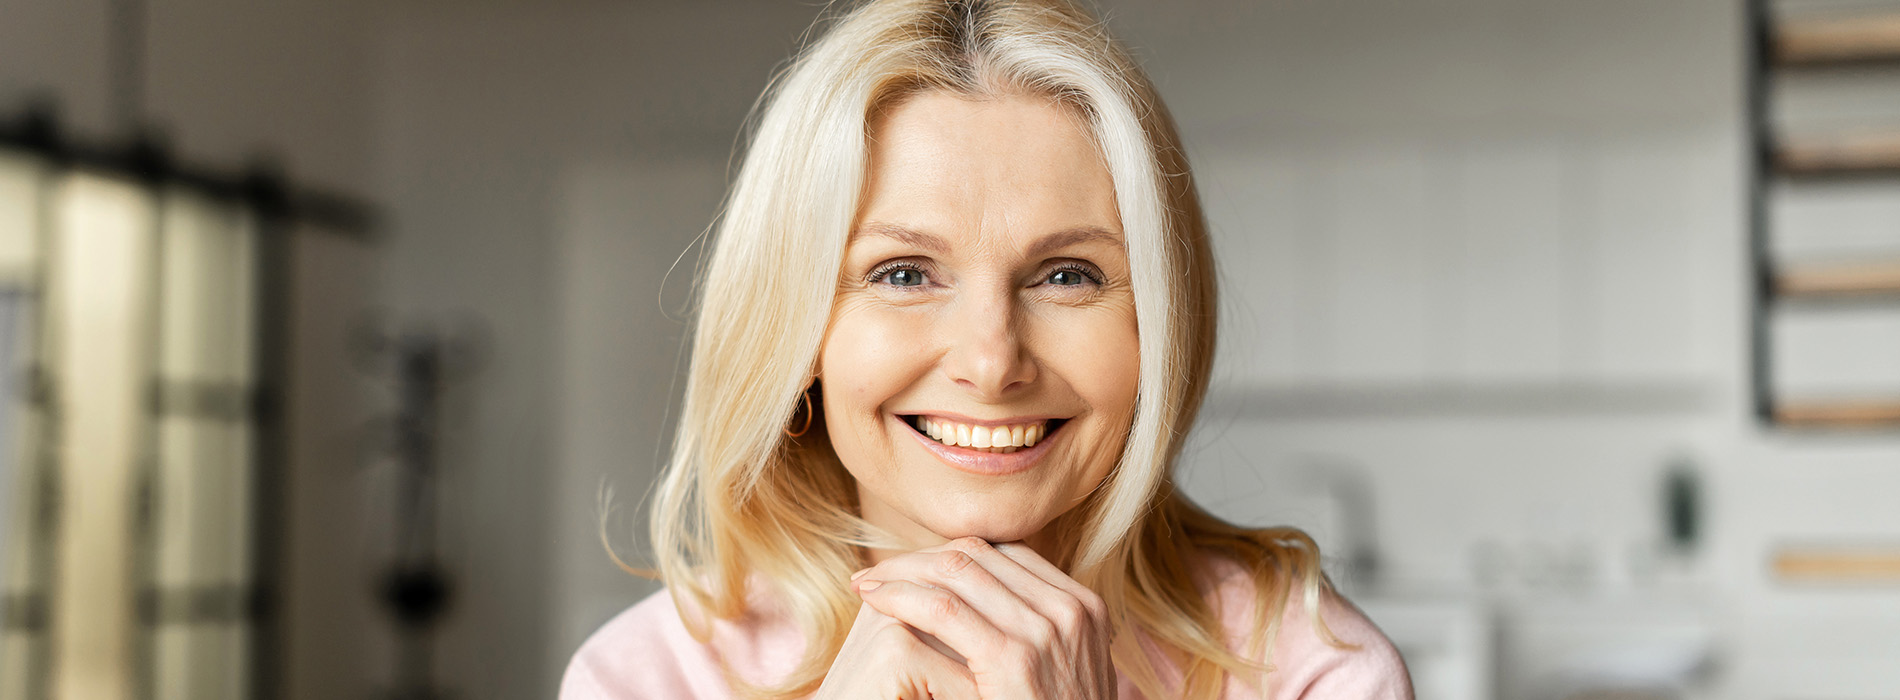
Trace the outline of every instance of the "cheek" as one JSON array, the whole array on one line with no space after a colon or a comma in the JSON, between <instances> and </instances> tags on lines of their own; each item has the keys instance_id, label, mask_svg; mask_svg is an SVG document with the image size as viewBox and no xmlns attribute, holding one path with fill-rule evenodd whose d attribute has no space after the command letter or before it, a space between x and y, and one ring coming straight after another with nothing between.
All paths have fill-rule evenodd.
<instances>
[{"instance_id":1,"label":"cheek","mask_svg":"<svg viewBox=\"0 0 1900 700\"><path fill-rule=\"evenodd\" d=\"M866 430L880 422L879 409L889 400L914 383L924 365L915 343L907 339L919 338L919 315L898 310L841 307L831 322L820 355L819 371L823 383L825 416L835 428ZM834 439L848 439L850 435L834 435Z\"/></svg>"},{"instance_id":2,"label":"cheek","mask_svg":"<svg viewBox=\"0 0 1900 700\"><path fill-rule=\"evenodd\" d=\"M1132 416L1139 378L1139 340L1131 306L1125 309L1118 307L1060 311L1045 315L1035 336L1038 352L1093 411L1118 421Z\"/></svg>"}]
</instances>

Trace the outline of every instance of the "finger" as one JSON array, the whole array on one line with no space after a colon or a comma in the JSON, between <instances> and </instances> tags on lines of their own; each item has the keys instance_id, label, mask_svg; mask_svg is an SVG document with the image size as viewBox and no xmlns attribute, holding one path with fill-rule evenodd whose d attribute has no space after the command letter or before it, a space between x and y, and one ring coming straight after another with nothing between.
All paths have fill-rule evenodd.
<instances>
[{"instance_id":1,"label":"finger","mask_svg":"<svg viewBox=\"0 0 1900 700\"><path fill-rule=\"evenodd\" d=\"M1025 596L1026 600L1059 629L1069 633L1079 631L1087 627L1106 630L1113 626L1107 616L1106 606L1098 595L1068 575L1029 546L1018 541L992 546L998 555L1008 559L1027 572L1045 582L1046 586L1033 596Z\"/></svg>"},{"instance_id":2,"label":"finger","mask_svg":"<svg viewBox=\"0 0 1900 700\"><path fill-rule=\"evenodd\" d=\"M959 551L968 555L994 577L1027 601L1040 596L1041 591L1054 585L1043 577L1033 572L1014 559L1005 555L988 542L976 537L966 537L952 540L942 545L924 550L918 553L949 551Z\"/></svg>"},{"instance_id":3,"label":"finger","mask_svg":"<svg viewBox=\"0 0 1900 700\"><path fill-rule=\"evenodd\" d=\"M966 659L983 658L988 650L999 648L1010 639L976 610L952 591L905 580L881 581L867 577L856 583L855 588L863 601L877 611L904 623L936 638Z\"/></svg>"},{"instance_id":4,"label":"finger","mask_svg":"<svg viewBox=\"0 0 1900 700\"><path fill-rule=\"evenodd\" d=\"M967 552L953 548L935 548L891 557L858 580L873 579L883 581L903 580L949 590L975 609L995 626L1002 629L1033 629L1042 623L1041 613ZM1001 564L1016 567L998 554L987 552L992 567ZM1015 578L1029 578L1026 571Z\"/></svg>"},{"instance_id":5,"label":"finger","mask_svg":"<svg viewBox=\"0 0 1900 700\"><path fill-rule=\"evenodd\" d=\"M1044 557L1033 548L1021 542L1009 542L993 545L994 549L1050 584L1067 592L1084 602L1099 601L1099 596Z\"/></svg>"},{"instance_id":6,"label":"finger","mask_svg":"<svg viewBox=\"0 0 1900 700\"><path fill-rule=\"evenodd\" d=\"M919 562L932 562L952 551L963 552L1011 591L1027 610L973 594L966 600L990 617L998 626L1015 632L1017 637L1038 644L1055 632L1077 633L1089 628L1106 629L1110 626L1105 607L1098 595L1070 577L1025 544L1015 543L994 546L979 538L965 536L938 546L891 558L875 567L867 578L904 578L952 588L963 593L970 593L950 581L919 573Z\"/></svg>"},{"instance_id":7,"label":"finger","mask_svg":"<svg viewBox=\"0 0 1900 700\"><path fill-rule=\"evenodd\" d=\"M1006 581L1011 581L1012 588L1036 611L1065 631L1076 630L1084 617L1090 618L1097 624L1106 623L1105 606L1094 592L1075 580L1026 544L1019 542L1009 542L992 545L975 538L964 538L944 545L969 552L990 571Z\"/></svg>"}]
</instances>

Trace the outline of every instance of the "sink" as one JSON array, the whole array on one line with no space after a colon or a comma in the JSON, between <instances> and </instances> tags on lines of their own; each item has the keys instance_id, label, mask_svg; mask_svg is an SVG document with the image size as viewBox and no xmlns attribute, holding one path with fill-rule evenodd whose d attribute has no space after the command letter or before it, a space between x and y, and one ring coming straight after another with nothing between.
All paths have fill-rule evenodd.
<instances>
[{"instance_id":1,"label":"sink","mask_svg":"<svg viewBox=\"0 0 1900 700\"><path fill-rule=\"evenodd\" d=\"M1694 697L1714 666L1718 653L1718 631L1712 610L1706 602L1688 598L1649 596L1535 596L1506 600L1499 605L1501 689L1503 697L1526 700L1562 700L1579 697Z\"/></svg>"},{"instance_id":2,"label":"sink","mask_svg":"<svg viewBox=\"0 0 1900 700\"><path fill-rule=\"evenodd\" d=\"M1352 595L1354 601L1398 647L1410 670L1418 700L1570 700L1576 698L1698 698L1718 657L1718 628L1710 605L1694 598L1638 595L1488 594L1391 594Z\"/></svg>"}]
</instances>

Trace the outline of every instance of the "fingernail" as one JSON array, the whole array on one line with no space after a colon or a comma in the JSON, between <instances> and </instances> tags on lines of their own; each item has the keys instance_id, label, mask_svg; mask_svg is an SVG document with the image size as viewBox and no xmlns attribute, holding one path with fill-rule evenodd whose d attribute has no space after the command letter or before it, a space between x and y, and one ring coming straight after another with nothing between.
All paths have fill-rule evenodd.
<instances>
[{"instance_id":1,"label":"fingernail","mask_svg":"<svg viewBox=\"0 0 1900 700\"><path fill-rule=\"evenodd\" d=\"M857 571L851 575L850 579L854 581L861 577L866 573L871 570L868 566L867 568L861 569Z\"/></svg>"},{"instance_id":2,"label":"fingernail","mask_svg":"<svg viewBox=\"0 0 1900 700\"><path fill-rule=\"evenodd\" d=\"M860 593L867 592L874 590L881 585L881 581L871 580L867 580L858 584L857 588Z\"/></svg>"}]
</instances>

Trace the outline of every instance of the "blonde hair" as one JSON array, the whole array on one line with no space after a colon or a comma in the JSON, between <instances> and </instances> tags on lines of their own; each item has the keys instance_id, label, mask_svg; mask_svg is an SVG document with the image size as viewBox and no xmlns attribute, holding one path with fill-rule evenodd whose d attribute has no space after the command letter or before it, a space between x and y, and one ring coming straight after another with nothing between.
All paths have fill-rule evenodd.
<instances>
[{"instance_id":1,"label":"blonde hair","mask_svg":"<svg viewBox=\"0 0 1900 700\"><path fill-rule=\"evenodd\" d=\"M1099 594L1114 613L1114 663L1149 697L1215 698L1229 673L1257 678L1269 670L1267 651L1295 587L1320 635L1337 643L1317 615L1325 582L1312 539L1292 528L1257 530L1227 524L1193 505L1175 490L1171 470L1207 389L1215 345L1216 291L1212 255L1195 188L1172 121L1144 73L1089 13L1066 0L871 0L844 14L773 82L755 113L755 131L723 212L704 274L691 363L673 454L655 494L650 526L658 570L692 632L704 642L713 620L745 617L750 588L766 584L809 641L805 658L782 684L760 689L728 673L735 686L760 697L796 697L817 689L849 630L859 603L844 584L876 533L856 515L856 488L825 438L821 411L804 437L787 439L826 332L836 282L864 180L868 120L879 110L920 91L941 90L972 97L1019 93L1044 96L1083 115L1112 175L1133 278L1140 356L1137 406L1119 465L1088 500L1050 526L1065 534L1070 574ZM1255 627L1243 654L1228 649L1219 619L1197 584L1191 556L1224 556L1249 571L1258 590ZM1166 693L1141 639L1159 648L1181 673L1182 687Z\"/></svg>"}]
</instances>

